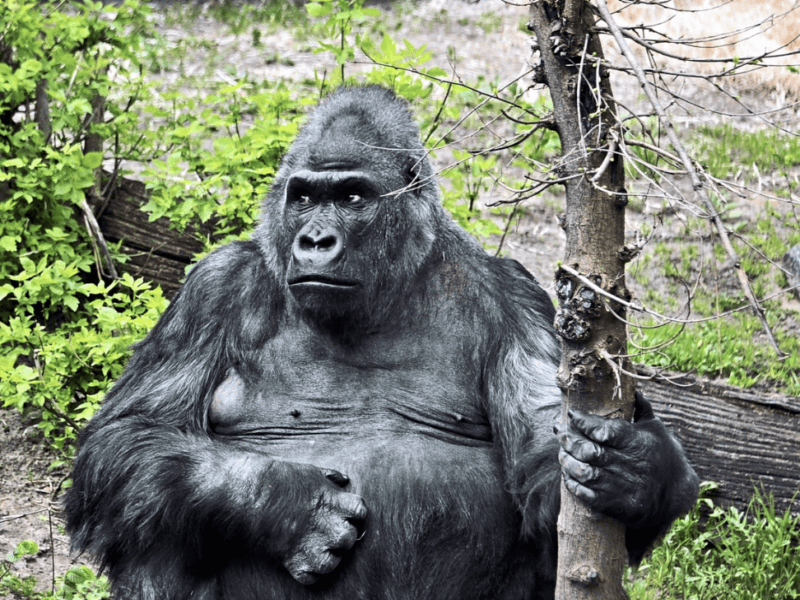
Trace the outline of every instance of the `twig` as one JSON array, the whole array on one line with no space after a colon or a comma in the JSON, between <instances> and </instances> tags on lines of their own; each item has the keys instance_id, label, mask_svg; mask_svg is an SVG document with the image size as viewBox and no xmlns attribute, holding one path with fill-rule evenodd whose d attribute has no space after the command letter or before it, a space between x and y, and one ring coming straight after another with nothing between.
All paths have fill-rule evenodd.
<instances>
[{"instance_id":1,"label":"twig","mask_svg":"<svg viewBox=\"0 0 800 600\"><path fill-rule=\"evenodd\" d=\"M622 398L622 383L620 373L622 371L622 367L615 362L613 357L604 349L600 349L599 354L609 366L614 374L615 375L616 383L614 391L615 395L618 395L621 400Z\"/></svg>"},{"instance_id":2,"label":"twig","mask_svg":"<svg viewBox=\"0 0 800 600\"><path fill-rule=\"evenodd\" d=\"M52 512L48 507L47 511L48 515L49 532L50 542L51 564L51 593L55 596L55 552L53 531L52 522Z\"/></svg>"},{"instance_id":3,"label":"twig","mask_svg":"<svg viewBox=\"0 0 800 600\"><path fill-rule=\"evenodd\" d=\"M115 280L120 278L113 264L109 250L99 225L87 201L84 197L81 201L80 206L89 225L89 232L96 241L99 246L109 271L109 276Z\"/></svg>"},{"instance_id":4,"label":"twig","mask_svg":"<svg viewBox=\"0 0 800 600\"><path fill-rule=\"evenodd\" d=\"M721 219L705 190L692 161L678 137L672 122L662 107L642 69L636 60L609 10L605 0L597 0L597 7L626 59L633 69L640 86L663 123L670 142L680 158L689 175L694 190L698 195L715 225L722 244L733 263L740 284L755 314L759 319L779 359L784 359L789 356L781 350L765 317L764 312L751 288L739 258L731 243Z\"/></svg>"},{"instance_id":5,"label":"twig","mask_svg":"<svg viewBox=\"0 0 800 600\"><path fill-rule=\"evenodd\" d=\"M440 120L442 113L450 94L452 87L453 83L448 83L445 95L440 105L437 113L434 118L433 123L426 136L423 142L423 145L428 144L427 143L431 136L439 126L441 122Z\"/></svg>"},{"instance_id":6,"label":"twig","mask_svg":"<svg viewBox=\"0 0 800 600\"><path fill-rule=\"evenodd\" d=\"M504 243L512 225L513 219L516 215L517 209L519 205L515 204L512 209L509 215L496 251L494 256L499 256L502 249Z\"/></svg>"},{"instance_id":7,"label":"twig","mask_svg":"<svg viewBox=\"0 0 800 600\"><path fill-rule=\"evenodd\" d=\"M55 487L51 495L51 500L55 501L61 488L65 481L71 477L71 472L67 472L59 481Z\"/></svg>"},{"instance_id":8,"label":"twig","mask_svg":"<svg viewBox=\"0 0 800 600\"><path fill-rule=\"evenodd\" d=\"M34 511L0 518L0 523L3 523L22 518L43 512L50 509L40 509Z\"/></svg>"},{"instance_id":9,"label":"twig","mask_svg":"<svg viewBox=\"0 0 800 600\"><path fill-rule=\"evenodd\" d=\"M616 151L617 144L615 135L612 133L607 152L602 163L594 175L590 180L593 184L597 183L604 173L609 165Z\"/></svg>"}]
</instances>

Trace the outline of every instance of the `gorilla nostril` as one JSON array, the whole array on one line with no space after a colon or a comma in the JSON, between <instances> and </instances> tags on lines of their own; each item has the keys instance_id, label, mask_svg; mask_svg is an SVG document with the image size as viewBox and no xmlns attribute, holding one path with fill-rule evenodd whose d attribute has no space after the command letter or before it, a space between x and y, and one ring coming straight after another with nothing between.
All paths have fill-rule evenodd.
<instances>
[{"instance_id":1,"label":"gorilla nostril","mask_svg":"<svg viewBox=\"0 0 800 600\"><path fill-rule=\"evenodd\" d=\"M300 250L305 251L312 251L316 249L316 244L313 238L303 235L305 236L300 236L299 241L299 246Z\"/></svg>"},{"instance_id":2,"label":"gorilla nostril","mask_svg":"<svg viewBox=\"0 0 800 600\"><path fill-rule=\"evenodd\" d=\"M327 232L323 232L318 235L303 234L299 236L298 243L299 249L304 252L327 251L334 249L340 244L337 236Z\"/></svg>"},{"instance_id":3,"label":"gorilla nostril","mask_svg":"<svg viewBox=\"0 0 800 600\"><path fill-rule=\"evenodd\" d=\"M314 244L316 250L324 251L329 250L336 246L338 241L336 237L332 235L328 235L315 241Z\"/></svg>"}]
</instances>

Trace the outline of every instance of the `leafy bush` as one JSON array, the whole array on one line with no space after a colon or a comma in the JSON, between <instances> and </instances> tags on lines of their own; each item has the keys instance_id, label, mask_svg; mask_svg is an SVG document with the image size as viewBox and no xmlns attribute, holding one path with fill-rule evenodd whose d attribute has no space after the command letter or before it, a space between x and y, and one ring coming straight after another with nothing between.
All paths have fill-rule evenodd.
<instances>
[{"instance_id":1,"label":"leafy bush","mask_svg":"<svg viewBox=\"0 0 800 600\"><path fill-rule=\"evenodd\" d=\"M113 380L119 375L130 345L152 326L167 304L160 291L128 276L112 284L104 284L99 273L105 267L96 255L94 240L84 224L83 206L98 184L98 173L105 156L99 151L84 151L90 136L118 139L118 152L139 134L135 129L137 117L112 99L106 102L106 119L92 119L98 99L110 97L112 88L129 89L139 77L137 57L148 29L146 8L131 0L118 7L88 2L74 5L69 12L56 10L56 6L23 0L10 0L0 5L0 157L0 196L0 314L0 396L5 406L40 412L42 428L55 447L68 454L77 431L91 415Z\"/></svg>"},{"instance_id":2,"label":"leafy bush","mask_svg":"<svg viewBox=\"0 0 800 600\"><path fill-rule=\"evenodd\" d=\"M169 93L158 98L173 103L169 111L154 103L144 106L149 142L153 149L163 144L163 152L145 167L142 174L150 192L150 198L144 209L150 213L151 221L165 215L178 230L214 219L214 236L205 240L207 249L236 237L249 234L254 225L260 203L286 149L295 136L304 110L304 104L292 98L285 85L279 84L267 90L254 89L254 84L242 81L234 85L225 85L200 99Z\"/></svg>"},{"instance_id":3,"label":"leafy bush","mask_svg":"<svg viewBox=\"0 0 800 600\"><path fill-rule=\"evenodd\" d=\"M14 572L14 563L21 560L27 556L36 556L39 551L38 544L29 540L24 540L18 544L14 551L7 554L4 560L0 561L0 594L33 600L101 600L110 597L110 585L106 576L98 576L89 568L85 566L78 566L70 568L64 575L56 580L57 588L54 593L37 591L35 587L37 582L34 576L21 577Z\"/></svg>"}]
</instances>

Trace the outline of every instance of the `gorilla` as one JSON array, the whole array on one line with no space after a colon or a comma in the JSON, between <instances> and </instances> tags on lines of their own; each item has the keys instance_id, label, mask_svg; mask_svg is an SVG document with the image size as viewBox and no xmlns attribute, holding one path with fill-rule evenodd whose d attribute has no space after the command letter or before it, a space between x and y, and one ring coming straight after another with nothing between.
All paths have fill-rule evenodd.
<instances>
[{"instance_id":1,"label":"gorilla","mask_svg":"<svg viewBox=\"0 0 800 600\"><path fill-rule=\"evenodd\" d=\"M490 257L442 209L434 176L405 102L381 87L349 87L333 93L315 109L282 162L251 240L223 246L198 263L153 330L135 349L127 368L83 433L65 506L73 548L93 554L109 574L117 599L333 599L452 600L553 598L560 478L596 511L623 522L630 559L636 562L671 522L693 505L699 483L680 446L639 394L634 422L607 419L575 411L554 436L562 396L555 382L560 350L553 329L554 307L536 280L515 261Z\"/></svg>"}]
</instances>

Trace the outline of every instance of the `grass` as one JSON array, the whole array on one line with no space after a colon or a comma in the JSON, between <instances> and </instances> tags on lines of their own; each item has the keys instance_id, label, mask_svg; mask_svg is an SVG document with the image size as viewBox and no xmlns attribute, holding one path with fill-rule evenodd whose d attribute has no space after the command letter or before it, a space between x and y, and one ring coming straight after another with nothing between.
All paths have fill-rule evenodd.
<instances>
[{"instance_id":1,"label":"grass","mask_svg":"<svg viewBox=\"0 0 800 600\"><path fill-rule=\"evenodd\" d=\"M790 355L783 361L778 361L774 351L765 341L757 344L752 341L762 333L761 322L750 313L741 312L729 319L721 319L694 324L681 334L679 324L670 324L654 329L631 330L632 340L637 346L653 347L667 342L677 335L673 342L654 354L645 355L643 363L713 377L724 377L733 385L748 388L758 384L774 384L783 393L800 396L800 339L785 327L785 320L776 309L767 313L768 319L781 349ZM800 319L800 314L795 314L793 318Z\"/></svg>"},{"instance_id":2,"label":"grass","mask_svg":"<svg viewBox=\"0 0 800 600\"><path fill-rule=\"evenodd\" d=\"M774 129L765 129L752 132L737 129L729 124L714 126L701 126L696 129L691 145L701 164L713 175L720 178L739 177L748 182L757 182L762 174L776 171L787 174L789 168L800 165L800 137L790 135ZM790 185L792 189L797 186L797 181L793 180Z\"/></svg>"},{"instance_id":3,"label":"grass","mask_svg":"<svg viewBox=\"0 0 800 600\"><path fill-rule=\"evenodd\" d=\"M715 377L719 376L738 386L768 385L788 395L800 395L800 347L796 327L800 313L784 301L786 297L761 302L780 349L790 356L781 362L768 341L760 323L750 309L713 321L690 324L679 334L682 325L672 324L656 329L631 329L632 346L653 348L676 338L671 344L654 353L641 355L636 359L648 364ZM653 243L629 269L632 278L644 289L639 294L648 307L663 314L680 315L691 292L691 318L708 317L747 305L733 270L732 262L718 240L710 251L707 238L714 235L708 221L696 216L686 216L681 236ZM788 281L779 266L785 253L800 242L800 211L795 207L778 201L764 202L756 210L746 202L761 202L756 198L744 198L732 203L721 197L713 197L717 207L731 233L731 239L754 293L760 298L768 297L786 287ZM800 139L776 131L742 132L726 124L714 127L700 127L693 135L691 143L707 170L717 177L737 177L746 183L753 173L772 176L779 169L787 182L795 181L794 166L800 164ZM640 325L653 326L656 321L643 319ZM666 283L653 286L652 281L658 278ZM791 188L788 184L784 188L787 194Z\"/></svg>"},{"instance_id":4,"label":"grass","mask_svg":"<svg viewBox=\"0 0 800 600\"><path fill-rule=\"evenodd\" d=\"M776 511L772 499L756 490L746 510L742 511L732 507L726 509L716 506L705 496L717 486L707 483L700 500L691 512L674 523L661 544L657 546L637 570L628 574L627 589L631 600L681 599L690 600L786 600L800 598L800 516L792 516L790 509L780 514Z\"/></svg>"}]
</instances>

